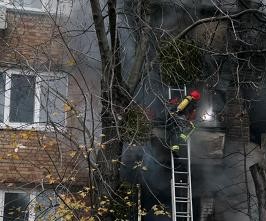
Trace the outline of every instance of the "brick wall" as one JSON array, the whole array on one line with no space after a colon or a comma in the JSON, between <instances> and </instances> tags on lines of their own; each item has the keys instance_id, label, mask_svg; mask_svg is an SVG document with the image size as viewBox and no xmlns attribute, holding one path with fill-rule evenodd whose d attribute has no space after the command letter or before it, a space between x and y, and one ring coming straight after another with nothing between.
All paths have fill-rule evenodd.
<instances>
[{"instance_id":1,"label":"brick wall","mask_svg":"<svg viewBox=\"0 0 266 221\"><path fill-rule=\"evenodd\" d=\"M243 102L241 98L237 98L237 92L235 88L230 88L227 92L227 111L226 115L227 117L226 122L227 136L232 140L236 141L249 142L249 120L247 112L244 109Z\"/></svg>"},{"instance_id":2,"label":"brick wall","mask_svg":"<svg viewBox=\"0 0 266 221\"><path fill-rule=\"evenodd\" d=\"M75 181L76 184L85 184L88 179L88 172L86 169L86 161L81 152L76 151L76 149L72 149L72 144L64 140L67 140L59 136L55 137L53 133L48 133L30 130L26 131L18 131L5 129L0 131L0 184L7 183L39 183L43 181L45 183L56 183L63 182L67 183Z\"/></svg>"},{"instance_id":3,"label":"brick wall","mask_svg":"<svg viewBox=\"0 0 266 221\"><path fill-rule=\"evenodd\" d=\"M21 64L25 65L30 64L36 67L40 67L43 65L48 66L61 64L63 56L63 50L62 43L60 39L56 28L51 18L47 15L43 13L31 13L26 11L16 10L7 10L7 29L3 30L0 30L0 46L1 50L0 57L0 62L4 64Z\"/></svg>"},{"instance_id":4,"label":"brick wall","mask_svg":"<svg viewBox=\"0 0 266 221\"><path fill-rule=\"evenodd\" d=\"M214 200L211 198L202 198L201 201L201 210L200 221L210 221L214 220L214 215L213 217L214 211Z\"/></svg>"},{"instance_id":5,"label":"brick wall","mask_svg":"<svg viewBox=\"0 0 266 221\"><path fill-rule=\"evenodd\" d=\"M77 145L64 138L60 135L57 136L53 133L48 133L40 131L22 130L0 129L0 185L7 183L24 183L39 184L40 182L49 183L70 182L76 184L85 184L88 180L88 175L87 164L82 152ZM51 67L61 66L65 55L63 46L53 21L47 14L8 9L7 14L7 29L0 31L0 68L26 68L30 66L35 69L40 71L44 70L49 71Z\"/></svg>"}]
</instances>

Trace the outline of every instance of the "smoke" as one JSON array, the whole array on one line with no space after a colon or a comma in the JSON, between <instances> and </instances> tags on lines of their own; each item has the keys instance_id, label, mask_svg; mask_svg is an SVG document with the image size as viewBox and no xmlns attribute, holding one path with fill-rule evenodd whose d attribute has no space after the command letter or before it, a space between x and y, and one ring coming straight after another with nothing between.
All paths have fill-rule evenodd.
<instances>
[{"instance_id":1,"label":"smoke","mask_svg":"<svg viewBox=\"0 0 266 221\"><path fill-rule=\"evenodd\" d=\"M260 161L262 157L260 149L254 144L250 143L244 146L238 142L232 142L228 139L225 144L223 149L220 142L221 151L217 156L218 150L216 147L220 144L214 141L225 134L219 132L211 132L201 131L197 130L193 135L191 139L192 141L191 147L192 157L192 175L193 197L215 198L215 205L216 219L219 220L238 220L249 220L245 215L243 218L243 214L236 212L237 211L247 212L247 194L245 174L245 160L246 160L247 182L251 195L255 197L255 191L251 175L248 168L255 163ZM256 213L256 198L251 197L251 204L253 213ZM244 159L244 150L249 153L246 159Z\"/></svg>"},{"instance_id":2,"label":"smoke","mask_svg":"<svg viewBox=\"0 0 266 221\"><path fill-rule=\"evenodd\" d=\"M125 146L122 160L125 165L121 169L121 175L123 179L132 182L141 184L141 188L142 194L141 193L142 202L141 200L142 207L148 211L152 209L150 208L155 205L164 205L167 210L170 211L171 205L171 196L170 181L171 177L170 168L170 152L162 144L157 138L153 138L150 143L146 143L142 146L138 146L132 147ZM155 220L172 220L168 218L163 216L155 216L151 210L148 215L144 217L144 221ZM135 166L139 163L138 167Z\"/></svg>"},{"instance_id":3,"label":"smoke","mask_svg":"<svg viewBox=\"0 0 266 221\"><path fill-rule=\"evenodd\" d=\"M240 202L245 200L245 187L243 183L243 154L232 154L235 152L243 153L243 148L231 143L226 143L226 149L220 150L224 157L231 154L232 156L224 158L212 158L208 155L209 151L209 146L208 139L203 140L202 138L216 139L219 134L211 133L204 134L196 133L192 136L192 173L193 191L194 197L214 196L217 200L217 208L221 215L217 220L235 220L239 220L243 218L239 213L235 214L235 209L242 209ZM142 187L142 201L143 207L149 208L155 204L163 203L166 207L171 208L171 198L170 181L171 177L170 168L170 152L160 140L157 136L150 141L142 145L134 146L125 145L123 149L122 161L125 165L121 167L121 175L123 179L135 183L140 183ZM89 1L76 1L73 6L73 10L67 27L70 32L70 45L75 54L79 59L81 71L78 75L84 75L90 85L90 92L96 96L100 94L100 68L99 51L90 12ZM165 107L162 99L167 97L166 89L159 83L159 67L156 63L155 49L152 46L158 36L166 34L164 33L157 34L151 33L152 40L149 52L150 66L138 89L138 93L135 99L143 108L150 108L154 114L154 118L160 126L159 120L165 119ZM180 22L184 20L184 26L192 21L187 14L192 14L193 4L188 11L184 11L180 5L175 7L160 6L158 4L153 6L153 14L152 25L157 28L169 30L182 29ZM133 17L122 15L119 18L119 34L121 39L122 53L122 69L124 79L127 79L135 54L136 42L137 37L131 29L134 25ZM220 111L225 103L225 93L231 80L231 71L222 71L222 75L216 88L218 92L219 105L213 109ZM126 12L132 8L132 1L119 1L118 5L121 12ZM153 220L170 220L169 218L163 217L158 217L148 214L145 219L148 221ZM100 112L100 106L97 102L93 105L99 115ZM248 166L255 162L256 157L249 157ZM230 208L224 213L225 208ZM176 27L176 23L181 27ZM158 130L164 130L158 127ZM253 150L249 146L249 150Z\"/></svg>"}]
</instances>

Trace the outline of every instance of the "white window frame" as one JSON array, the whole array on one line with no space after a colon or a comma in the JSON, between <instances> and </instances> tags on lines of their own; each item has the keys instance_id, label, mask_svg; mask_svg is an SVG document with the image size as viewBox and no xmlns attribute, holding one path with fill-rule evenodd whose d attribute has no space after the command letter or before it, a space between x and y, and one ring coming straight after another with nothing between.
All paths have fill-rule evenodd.
<instances>
[{"instance_id":1,"label":"white window frame","mask_svg":"<svg viewBox=\"0 0 266 221\"><path fill-rule=\"evenodd\" d=\"M0 69L0 73L5 73L5 77L4 108L4 117L3 122L0 122L0 128L2 129L9 128L23 130L30 130L32 129L39 130L43 131L44 130L54 131L54 128L49 126L48 127L46 123L40 123L41 100L41 87L40 83L42 80L41 76L52 76L56 73L50 72L43 72L39 74L38 75L34 73L28 72L25 73L18 69L14 69L4 70ZM11 75L14 75L23 75L34 76L36 77L35 86L34 106L33 117L33 123L21 122L10 122L9 119L10 112L11 90ZM57 128L63 131L65 126L66 126L66 118L67 116L65 112L65 123L64 127ZM66 88L66 94L68 94L68 85ZM68 79L67 81L67 86L68 84Z\"/></svg>"},{"instance_id":2,"label":"white window frame","mask_svg":"<svg viewBox=\"0 0 266 221\"><path fill-rule=\"evenodd\" d=\"M30 203L29 210L28 208L29 214L28 221L34 221L35 219L35 210L34 210L36 203L36 193L34 192L29 193L24 191L18 190L6 190L4 189L0 190L0 221L3 221L4 212L5 200L5 193L24 193L29 194L30 198Z\"/></svg>"},{"instance_id":3,"label":"white window frame","mask_svg":"<svg viewBox=\"0 0 266 221\"><path fill-rule=\"evenodd\" d=\"M26 73L26 75L31 75L36 77L35 90L34 103L33 122L34 123L20 122L10 122L9 120L10 114L10 110L11 90L11 75L25 75L25 73L21 73L21 71L13 70L7 70L9 71L5 71L5 85L4 114L4 118L3 123L0 124L1 126L5 125L13 128L17 128L22 127L25 125L30 124L31 127L39 127L40 109L40 86L39 81L40 83L40 77L36 76L35 75Z\"/></svg>"}]
</instances>

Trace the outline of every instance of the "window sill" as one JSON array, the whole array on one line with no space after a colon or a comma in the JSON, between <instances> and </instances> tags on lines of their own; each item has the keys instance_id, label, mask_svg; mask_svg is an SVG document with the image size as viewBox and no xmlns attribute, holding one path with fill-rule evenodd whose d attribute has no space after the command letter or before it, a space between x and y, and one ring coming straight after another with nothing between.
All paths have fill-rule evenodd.
<instances>
[{"instance_id":1,"label":"window sill","mask_svg":"<svg viewBox=\"0 0 266 221\"><path fill-rule=\"evenodd\" d=\"M33 123L29 124L25 123L7 123L9 124L0 123L0 130L17 130L15 131L24 130L30 130L44 132L56 132L54 131L65 132L66 130L66 128L61 126L62 127L57 127L55 128L52 126L44 124Z\"/></svg>"}]
</instances>

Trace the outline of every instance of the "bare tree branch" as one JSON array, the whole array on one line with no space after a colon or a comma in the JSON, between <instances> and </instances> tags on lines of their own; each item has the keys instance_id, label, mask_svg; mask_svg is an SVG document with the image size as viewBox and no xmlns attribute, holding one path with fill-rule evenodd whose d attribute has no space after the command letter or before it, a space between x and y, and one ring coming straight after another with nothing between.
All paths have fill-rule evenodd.
<instances>
[{"instance_id":1,"label":"bare tree branch","mask_svg":"<svg viewBox=\"0 0 266 221\"><path fill-rule=\"evenodd\" d=\"M175 39L179 39L183 37L190 31L197 26L201 24L218 21L225 20L230 20L235 19L242 16L246 14L258 14L265 15L265 13L257 9L248 9L243 11L242 11L238 13L232 15L218 16L201 19L195 22L191 25L186 28L180 33L175 37Z\"/></svg>"}]
</instances>

